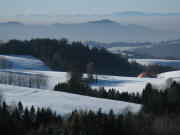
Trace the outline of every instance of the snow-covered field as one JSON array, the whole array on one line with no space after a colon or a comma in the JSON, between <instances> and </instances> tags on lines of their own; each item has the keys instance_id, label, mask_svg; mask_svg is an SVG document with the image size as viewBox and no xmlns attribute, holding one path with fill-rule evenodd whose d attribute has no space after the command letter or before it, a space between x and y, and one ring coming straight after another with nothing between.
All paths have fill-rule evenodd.
<instances>
[{"instance_id":1,"label":"snow-covered field","mask_svg":"<svg viewBox=\"0 0 180 135\"><path fill-rule=\"evenodd\" d=\"M166 80L162 79L152 78L145 78L129 77L115 76L111 76L101 75L97 78L99 79L98 82L93 85L93 87L98 87L102 86L105 87L106 90L113 88L114 88L119 91L122 92L130 92L128 93L136 92L134 93L138 92L141 93L142 91L145 87L147 83L151 83L157 85L162 83Z\"/></svg>"},{"instance_id":2,"label":"snow-covered field","mask_svg":"<svg viewBox=\"0 0 180 135\"><path fill-rule=\"evenodd\" d=\"M164 88L164 86L161 86L167 81L165 80L169 77L178 77L177 72L176 72L171 76L166 77L162 75L157 76L159 77L157 78L144 78L130 77L116 76L98 75L98 81L97 83L93 83L92 86L94 88L103 87L101 86L105 87L106 90L113 88L121 92L125 92L123 91L130 92L137 92L141 93L142 91L145 87L147 83L151 83L155 86L162 88ZM54 87L57 83L66 81L67 76L66 72L45 71L42 71L46 69L49 70L47 66L45 65L39 60L30 56L23 56L16 55L12 56L3 56L8 60L13 62L14 64L19 66L13 66L13 69L7 70L6 71L8 72L28 74L30 75L33 74L41 74L47 77L47 81L48 83L46 89L49 90L53 90ZM31 67L34 62L35 63L32 70L27 70L30 65ZM165 62L169 60L165 60L164 62ZM161 60L162 62L164 61L162 60ZM86 75L83 76L86 77Z\"/></svg>"},{"instance_id":3,"label":"snow-covered field","mask_svg":"<svg viewBox=\"0 0 180 135\"><path fill-rule=\"evenodd\" d=\"M95 88L103 87L107 90L114 88L120 92L136 92L134 93L139 92L140 94L145 87L147 83L151 83L157 86L163 83L167 79L161 78L142 78L132 77L114 76L102 75L98 75L98 81L92 84L92 87ZM28 70L7 70L8 72L26 74L30 74L28 75L35 74L41 74L47 77L47 81L48 83L46 89L49 90L53 90L54 86L59 83L61 82L65 82L67 77L67 73L65 72L46 71ZM86 75L83 76L86 77Z\"/></svg>"},{"instance_id":4,"label":"snow-covered field","mask_svg":"<svg viewBox=\"0 0 180 135\"><path fill-rule=\"evenodd\" d=\"M52 91L52 90L57 83L66 81L66 73L64 72L57 72L49 71L48 67L39 60L36 59L30 56L22 56L15 55L11 56L4 56L7 60L12 62L14 64L13 65L12 69L4 70L0 70L0 72L10 72L16 74L27 74L25 75L40 74L46 76L48 81L47 87L46 89L42 89L28 88L16 86L1 84L0 85L0 89L3 94L5 99L8 104L16 105L20 100L24 106L26 106L30 107L34 104L35 108L40 107L49 107L53 110L57 111L59 113L64 114L69 113L73 110L77 109L78 110L91 110L96 111L101 108L103 112L109 113L110 109L113 109L115 113L123 113L126 109L126 111L129 110L133 112L138 112L141 107L141 105L130 103L124 102L105 99L96 98L67 93L61 92ZM102 79L98 82L102 83ZM101 76L100 79L105 77Z\"/></svg>"},{"instance_id":5,"label":"snow-covered field","mask_svg":"<svg viewBox=\"0 0 180 135\"><path fill-rule=\"evenodd\" d=\"M36 108L39 107L49 107L59 113L63 114L68 113L75 109L80 110L78 109L89 110L97 110L100 108L105 112L109 112L110 109L113 109L117 113L121 112L122 113L125 108L130 108L131 111L136 112L140 109L141 105L118 101L96 98L78 95L68 93L52 91L54 87L57 83L66 81L66 72L59 72L49 71L49 68L39 60L30 56L3 56L7 59L13 63L13 68L4 71L0 70L0 72L11 72L15 74L18 73L29 75L35 74L39 74L43 75L47 77L47 81L48 83L46 89L39 89L20 87L0 84L0 88L4 96L6 101L10 104L15 104L19 101L22 101L23 105L29 107L33 104ZM92 84L92 88L97 88L103 86L107 90L113 88L121 92L125 91L130 92L137 92L141 93L144 88L148 82L152 83L154 87L158 87L162 90L165 86L166 88L165 83L167 78L172 77L176 79L180 76L180 71L176 72L160 74L157 78L146 78L128 77L116 76L98 75L98 82ZM86 75L83 76L86 77Z\"/></svg>"},{"instance_id":6,"label":"snow-covered field","mask_svg":"<svg viewBox=\"0 0 180 135\"><path fill-rule=\"evenodd\" d=\"M103 112L107 113L112 109L116 114L119 113L124 113L125 109L127 111L129 110L133 112L137 112L141 109L141 105L130 103L118 101L96 98L85 96L61 92L52 91L48 90L36 89L21 87L6 85L0 84L1 91L3 94L7 103L11 105L15 105L20 101L22 102L23 106L27 106L30 108L33 104L35 108L40 107L50 108L58 113L63 114L69 113L76 109L79 110L91 110L96 111L100 109L101 108Z\"/></svg>"},{"instance_id":7,"label":"snow-covered field","mask_svg":"<svg viewBox=\"0 0 180 135\"><path fill-rule=\"evenodd\" d=\"M0 57L2 56L10 62L12 63L12 67L13 69L26 70L38 70L49 71L49 68L41 61L40 60L28 55L0 55Z\"/></svg>"},{"instance_id":8,"label":"snow-covered field","mask_svg":"<svg viewBox=\"0 0 180 135\"><path fill-rule=\"evenodd\" d=\"M113 53L118 54L121 52L126 51L132 51L140 47L111 47L113 48L108 48L108 52L109 51Z\"/></svg>"},{"instance_id":9,"label":"snow-covered field","mask_svg":"<svg viewBox=\"0 0 180 135\"><path fill-rule=\"evenodd\" d=\"M157 76L159 78L173 78L177 80L180 79L180 70L176 71L174 71L162 73Z\"/></svg>"},{"instance_id":10,"label":"snow-covered field","mask_svg":"<svg viewBox=\"0 0 180 135\"><path fill-rule=\"evenodd\" d=\"M149 46L135 46L121 47L113 47L106 49L109 51L116 54L119 54L119 52L127 51L132 52L137 49L140 48L149 48L153 46L151 45L147 45Z\"/></svg>"},{"instance_id":11,"label":"snow-covered field","mask_svg":"<svg viewBox=\"0 0 180 135\"><path fill-rule=\"evenodd\" d=\"M129 59L129 61L135 61L140 64L145 65L155 65L155 64L163 66L170 66L176 68L180 68L180 60L170 60L156 59Z\"/></svg>"}]
</instances>

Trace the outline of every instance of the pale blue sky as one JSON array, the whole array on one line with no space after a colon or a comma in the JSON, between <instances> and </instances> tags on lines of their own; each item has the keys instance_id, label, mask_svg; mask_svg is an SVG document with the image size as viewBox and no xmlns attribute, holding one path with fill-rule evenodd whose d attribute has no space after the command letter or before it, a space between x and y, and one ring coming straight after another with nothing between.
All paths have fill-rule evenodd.
<instances>
[{"instance_id":1,"label":"pale blue sky","mask_svg":"<svg viewBox=\"0 0 180 135\"><path fill-rule=\"evenodd\" d=\"M90 14L88 15L97 14L110 14L114 12L133 10L137 11L152 12L161 12L165 13L170 12L176 12L180 13L180 0L0 0L0 16L13 16L19 14L27 15L32 14L47 14L51 15L62 14Z\"/></svg>"}]
</instances>

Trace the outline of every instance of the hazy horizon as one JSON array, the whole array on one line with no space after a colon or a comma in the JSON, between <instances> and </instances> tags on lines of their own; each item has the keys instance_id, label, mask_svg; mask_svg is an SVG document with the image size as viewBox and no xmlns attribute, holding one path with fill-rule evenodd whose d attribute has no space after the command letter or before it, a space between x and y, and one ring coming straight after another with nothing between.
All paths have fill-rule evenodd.
<instances>
[{"instance_id":1,"label":"hazy horizon","mask_svg":"<svg viewBox=\"0 0 180 135\"><path fill-rule=\"evenodd\" d=\"M109 14L115 12L129 11L152 12L162 12L160 13L175 12L180 13L180 7L179 9L180 1L178 0L152 0L148 1L142 0L125 0L127 1L121 0L91 0L92 1L86 0L60 0L62 1L56 0L33 0L29 1L25 0L19 0L15 1L9 0L1 0L0 9L0 16L14 16L20 14L28 15L31 14L46 14L50 15L63 14L86 14L90 15L97 14Z\"/></svg>"},{"instance_id":2,"label":"hazy horizon","mask_svg":"<svg viewBox=\"0 0 180 135\"><path fill-rule=\"evenodd\" d=\"M180 7L179 9L180 1L178 0L148 0L150 1L144 0L125 0L127 1L121 0L90 0L92 1L86 0L53 0L33 0L29 1L25 0L19 0L15 1L11 0L0 0L0 22L17 21L27 24L43 24L47 25L55 23L84 23L84 22L100 20L105 19L109 19L125 25L130 24L137 24L142 25L153 28L165 30L169 29L172 30L180 31ZM123 12L139 12L140 14L139 16L135 14L136 15L116 15ZM144 16L141 14L150 14ZM151 16L151 14L156 14L155 16Z\"/></svg>"},{"instance_id":3,"label":"hazy horizon","mask_svg":"<svg viewBox=\"0 0 180 135\"><path fill-rule=\"evenodd\" d=\"M149 37L153 36L152 41L173 38L179 38L180 28L180 7L179 9L180 1L178 0L153 0L149 1L141 0L110 0L112 1L106 0L75 0L77 1L71 0L33 0L29 1L23 0L14 1L10 0L2 0L0 3L0 23L12 21L17 21L24 24L49 25L56 23L70 24L79 23L85 23L91 21L95 21L107 19L117 22L123 25L133 24L142 25L133 28L127 27L125 29L121 28L117 29L119 27L112 27L108 25L108 28L104 26L103 29L99 26L91 28L81 29L77 26L72 29L68 27L68 28L55 29L49 31L47 29L43 29L36 27L40 30L36 32L36 29L30 29L26 31L28 29L22 29L21 34L18 28L17 30L21 36L27 35L26 39L27 38L34 37L62 37L73 38L70 40L80 40L84 39L101 41L105 40L109 41L124 40L137 41L135 40L148 41L152 39ZM2 36L7 36L16 37L17 32L13 33L13 29L6 28L2 26ZM111 38L105 37L105 30L110 33ZM94 33L99 33L97 32L101 33L99 39L94 37ZM81 31L80 37L76 37L79 31ZM160 37L154 35L161 31L159 35ZM137 34L141 34L137 39L135 38ZM93 32L88 35L89 29ZM84 32L87 32L86 38L85 36ZM145 39L144 34L148 34ZM164 34L169 34L169 36L167 35L163 37ZM40 32L47 30L47 31L42 33ZM73 29L74 29L74 34L72 34ZM130 36L132 33L136 34ZM96 31L98 27L99 31ZM154 34L151 34L153 30ZM31 34L29 36L30 30ZM80 29L77 31L76 29ZM117 32L116 34L114 30Z\"/></svg>"}]
</instances>

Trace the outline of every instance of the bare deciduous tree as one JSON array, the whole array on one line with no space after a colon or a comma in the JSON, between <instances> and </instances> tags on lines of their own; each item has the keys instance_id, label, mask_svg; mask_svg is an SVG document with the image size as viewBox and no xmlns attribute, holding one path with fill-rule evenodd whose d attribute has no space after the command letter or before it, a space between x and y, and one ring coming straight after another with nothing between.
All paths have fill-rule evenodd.
<instances>
[{"instance_id":1,"label":"bare deciduous tree","mask_svg":"<svg viewBox=\"0 0 180 135\"><path fill-rule=\"evenodd\" d=\"M4 100L3 93L1 89L0 90L0 102L1 104Z\"/></svg>"},{"instance_id":2,"label":"bare deciduous tree","mask_svg":"<svg viewBox=\"0 0 180 135\"><path fill-rule=\"evenodd\" d=\"M43 89L46 88L47 80L47 79L43 74L35 75L22 74L18 73L6 72L0 72L0 83L2 84L6 84L20 86L32 88L39 88Z\"/></svg>"},{"instance_id":3,"label":"bare deciduous tree","mask_svg":"<svg viewBox=\"0 0 180 135\"><path fill-rule=\"evenodd\" d=\"M88 79L90 82L93 81L94 77L94 74L96 79L97 79L97 77L94 63L93 62L89 62L91 63L87 64L86 71L87 69L87 75Z\"/></svg>"},{"instance_id":4,"label":"bare deciduous tree","mask_svg":"<svg viewBox=\"0 0 180 135\"><path fill-rule=\"evenodd\" d=\"M12 63L5 58L6 57L1 56L0 59L0 69L8 69L12 68Z\"/></svg>"}]
</instances>

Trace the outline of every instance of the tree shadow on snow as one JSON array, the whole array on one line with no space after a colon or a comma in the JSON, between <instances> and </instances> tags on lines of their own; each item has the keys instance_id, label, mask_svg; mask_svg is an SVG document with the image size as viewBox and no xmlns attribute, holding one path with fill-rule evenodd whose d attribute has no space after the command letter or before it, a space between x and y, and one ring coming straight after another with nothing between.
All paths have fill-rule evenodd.
<instances>
[{"instance_id":1,"label":"tree shadow on snow","mask_svg":"<svg viewBox=\"0 0 180 135\"><path fill-rule=\"evenodd\" d=\"M129 83L135 83L140 82L142 81L132 80L98 80L97 82L93 82L92 85L95 86L111 86L118 85L118 86Z\"/></svg>"}]
</instances>

